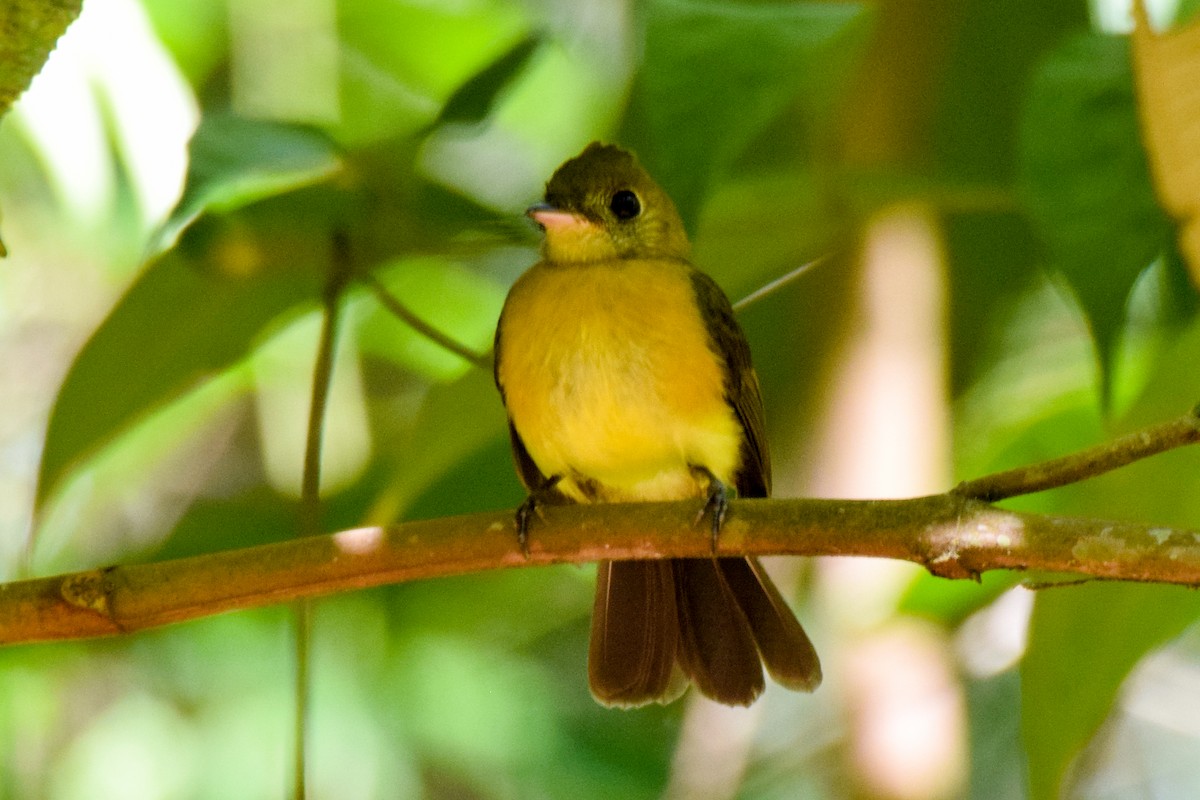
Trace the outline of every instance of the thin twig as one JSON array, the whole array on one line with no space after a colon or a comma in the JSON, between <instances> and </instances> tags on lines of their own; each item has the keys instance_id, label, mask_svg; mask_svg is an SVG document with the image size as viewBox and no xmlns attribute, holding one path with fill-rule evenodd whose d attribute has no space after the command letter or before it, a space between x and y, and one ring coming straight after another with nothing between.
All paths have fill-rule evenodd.
<instances>
[{"instance_id":1,"label":"thin twig","mask_svg":"<svg viewBox=\"0 0 1200 800\"><path fill-rule=\"evenodd\" d=\"M808 272L808 271L829 259L830 255L823 255L806 263L771 281L732 304L734 310L740 312L751 305L777 291Z\"/></svg>"},{"instance_id":2,"label":"thin twig","mask_svg":"<svg viewBox=\"0 0 1200 800\"><path fill-rule=\"evenodd\" d=\"M477 353L425 322L397 298L370 272L361 272L357 277L369 287L380 302L393 314L419 333L445 349L459 356L478 367L487 370L491 370L491 361L487 355Z\"/></svg>"},{"instance_id":3,"label":"thin twig","mask_svg":"<svg viewBox=\"0 0 1200 800\"><path fill-rule=\"evenodd\" d=\"M953 491L960 496L990 502L1058 487L1096 476L1155 454L1200 441L1200 405L1177 419L1137 431L1089 449L1060 458L986 476L959 484Z\"/></svg>"}]
</instances>

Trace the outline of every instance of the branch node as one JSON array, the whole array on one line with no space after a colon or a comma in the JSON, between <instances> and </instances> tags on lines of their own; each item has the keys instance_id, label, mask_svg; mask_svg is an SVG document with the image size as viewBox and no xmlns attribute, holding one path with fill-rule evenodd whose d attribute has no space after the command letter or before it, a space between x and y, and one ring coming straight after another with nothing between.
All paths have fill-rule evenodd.
<instances>
[{"instance_id":1,"label":"branch node","mask_svg":"<svg viewBox=\"0 0 1200 800\"><path fill-rule=\"evenodd\" d=\"M89 610L106 617L111 617L109 598L111 591L111 585L107 577L112 568L107 568L91 570L66 576L60 585L60 593L64 601L75 607Z\"/></svg>"}]
</instances>

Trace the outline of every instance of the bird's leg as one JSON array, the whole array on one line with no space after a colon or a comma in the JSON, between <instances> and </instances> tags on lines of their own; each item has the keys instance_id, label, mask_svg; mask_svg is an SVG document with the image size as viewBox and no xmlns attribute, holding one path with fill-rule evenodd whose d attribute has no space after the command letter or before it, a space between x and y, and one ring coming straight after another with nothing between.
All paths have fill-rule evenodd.
<instances>
[{"instance_id":1,"label":"bird's leg","mask_svg":"<svg viewBox=\"0 0 1200 800\"><path fill-rule=\"evenodd\" d=\"M706 501L692 524L699 524L706 514L711 513L711 546L712 554L716 556L720 532L726 516L729 497L728 487L708 469L702 466L692 465L691 469L694 474L707 478L708 484Z\"/></svg>"},{"instance_id":2,"label":"bird's leg","mask_svg":"<svg viewBox=\"0 0 1200 800\"><path fill-rule=\"evenodd\" d=\"M531 516L535 514L541 519L542 515L540 506L551 502L560 497L555 487L561 479L561 475L555 475L547 478L538 486L531 490L524 501L518 506L515 516L518 543L523 554L527 559L529 555L528 542L528 530Z\"/></svg>"}]
</instances>

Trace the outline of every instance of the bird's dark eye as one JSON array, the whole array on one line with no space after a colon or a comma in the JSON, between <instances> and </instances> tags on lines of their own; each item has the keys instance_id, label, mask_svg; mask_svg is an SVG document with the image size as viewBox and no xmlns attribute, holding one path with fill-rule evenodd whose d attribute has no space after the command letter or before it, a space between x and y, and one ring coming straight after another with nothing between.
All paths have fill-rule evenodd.
<instances>
[{"instance_id":1,"label":"bird's dark eye","mask_svg":"<svg viewBox=\"0 0 1200 800\"><path fill-rule=\"evenodd\" d=\"M628 220L638 216L641 210L641 204L636 194L629 190L620 190L613 194L609 207L618 220Z\"/></svg>"}]
</instances>

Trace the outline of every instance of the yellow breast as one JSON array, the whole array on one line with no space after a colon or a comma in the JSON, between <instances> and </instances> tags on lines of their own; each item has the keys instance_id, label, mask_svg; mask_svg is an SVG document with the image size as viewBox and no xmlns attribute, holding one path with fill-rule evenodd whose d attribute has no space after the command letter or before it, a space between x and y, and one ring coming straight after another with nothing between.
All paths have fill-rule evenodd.
<instances>
[{"instance_id":1,"label":"yellow breast","mask_svg":"<svg viewBox=\"0 0 1200 800\"><path fill-rule=\"evenodd\" d=\"M499 378L511 420L534 461L545 476L561 475L560 489L577 500L665 500L695 495L703 491L690 466L702 466L732 485L739 454L741 429L724 396L723 363L711 350L685 264L668 261L627 260L562 267L536 264L515 284L506 303L500 322Z\"/></svg>"}]
</instances>

